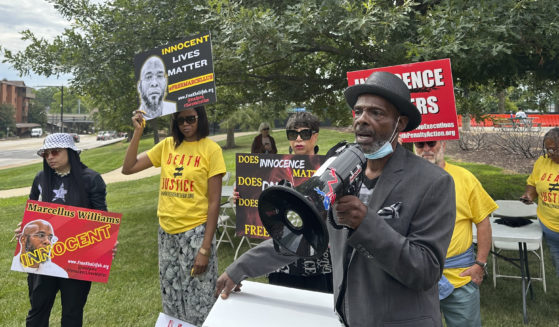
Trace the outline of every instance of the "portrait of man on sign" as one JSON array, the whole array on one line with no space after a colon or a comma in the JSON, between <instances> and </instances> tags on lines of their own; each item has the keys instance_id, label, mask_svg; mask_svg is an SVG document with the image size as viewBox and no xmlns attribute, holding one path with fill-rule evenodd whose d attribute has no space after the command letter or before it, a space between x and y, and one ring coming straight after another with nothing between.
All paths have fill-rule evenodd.
<instances>
[{"instance_id":1,"label":"portrait of man on sign","mask_svg":"<svg viewBox=\"0 0 559 327\"><path fill-rule=\"evenodd\" d=\"M19 236L20 252L13 258L11 270L59 277L68 278L68 273L62 268L50 260L52 247L58 240L54 233L52 225L48 222L41 219L37 219L28 223L23 227L21 235Z\"/></svg>"},{"instance_id":2,"label":"portrait of man on sign","mask_svg":"<svg viewBox=\"0 0 559 327\"><path fill-rule=\"evenodd\" d=\"M144 118L148 120L164 115L170 114L176 112L176 102L165 101L165 97L167 93L167 76L163 60L157 56L151 56L142 65L137 87L140 98L140 103L139 110L145 111Z\"/></svg>"}]
</instances>

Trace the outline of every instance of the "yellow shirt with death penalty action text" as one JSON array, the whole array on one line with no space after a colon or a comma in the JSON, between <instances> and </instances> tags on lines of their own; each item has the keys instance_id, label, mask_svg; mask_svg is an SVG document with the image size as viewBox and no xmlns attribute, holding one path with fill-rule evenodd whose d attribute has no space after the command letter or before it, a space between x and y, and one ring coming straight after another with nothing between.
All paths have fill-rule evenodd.
<instances>
[{"instance_id":1,"label":"yellow shirt with death penalty action text","mask_svg":"<svg viewBox=\"0 0 559 327\"><path fill-rule=\"evenodd\" d=\"M533 171L527 180L527 185L530 185L536 188L538 199L537 214L538 218L546 227L555 232L559 232L559 164L555 163L551 159L540 156L534 165Z\"/></svg>"},{"instance_id":2,"label":"yellow shirt with death penalty action text","mask_svg":"<svg viewBox=\"0 0 559 327\"><path fill-rule=\"evenodd\" d=\"M477 225L499 207L484 189L479 181L472 173L465 169L447 162L445 165L445 169L454 179L456 197L456 221L453 233L446 257L448 258L463 253L472 245L473 237L472 223ZM443 271L445 276L455 288L459 288L470 282L471 278L468 276L462 277L458 275L469 268L450 268Z\"/></svg>"},{"instance_id":3,"label":"yellow shirt with death penalty action text","mask_svg":"<svg viewBox=\"0 0 559 327\"><path fill-rule=\"evenodd\" d=\"M172 137L167 137L147 152L149 158L155 167L161 167L158 209L159 224L164 231L170 234L182 233L202 224L207 221L208 203L208 178L227 172L221 148L217 143L207 138L192 142L183 141L176 149Z\"/></svg>"}]
</instances>

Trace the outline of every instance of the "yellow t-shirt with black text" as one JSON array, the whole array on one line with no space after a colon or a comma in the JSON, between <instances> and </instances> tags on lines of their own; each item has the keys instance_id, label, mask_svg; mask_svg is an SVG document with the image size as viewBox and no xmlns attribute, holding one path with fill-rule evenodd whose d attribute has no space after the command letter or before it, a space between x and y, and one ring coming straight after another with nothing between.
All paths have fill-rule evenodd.
<instances>
[{"instance_id":1,"label":"yellow t-shirt with black text","mask_svg":"<svg viewBox=\"0 0 559 327\"><path fill-rule=\"evenodd\" d=\"M534 165L533 171L527 180L527 184L535 187L538 195L537 215L539 219L546 227L555 232L559 232L559 164L555 163L551 159L540 156Z\"/></svg>"},{"instance_id":2,"label":"yellow t-shirt with black text","mask_svg":"<svg viewBox=\"0 0 559 327\"><path fill-rule=\"evenodd\" d=\"M446 257L449 258L464 252L473 244L473 236L472 223L478 224L499 207L484 189L479 181L472 173L465 169L447 162L445 165L445 169L454 179L456 197L456 209L457 209L455 226ZM450 268L443 271L445 276L455 288L459 288L470 282L471 276L460 277L459 274L469 268Z\"/></svg>"},{"instance_id":3,"label":"yellow t-shirt with black text","mask_svg":"<svg viewBox=\"0 0 559 327\"><path fill-rule=\"evenodd\" d=\"M167 137L147 152L148 157L155 167L161 167L158 209L159 224L164 231L170 234L182 233L206 222L208 209L208 178L227 172L221 148L217 143L207 138L192 142L183 141L175 150L173 137Z\"/></svg>"}]
</instances>

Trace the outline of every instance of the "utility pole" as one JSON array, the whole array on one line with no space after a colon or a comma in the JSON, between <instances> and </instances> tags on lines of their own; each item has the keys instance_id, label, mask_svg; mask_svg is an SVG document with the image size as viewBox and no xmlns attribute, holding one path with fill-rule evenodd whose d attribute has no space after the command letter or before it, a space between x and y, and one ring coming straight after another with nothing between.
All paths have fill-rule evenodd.
<instances>
[{"instance_id":1,"label":"utility pole","mask_svg":"<svg viewBox=\"0 0 559 327\"><path fill-rule=\"evenodd\" d=\"M61 87L61 115L60 113L61 121L60 132L62 133L64 132L63 117L63 85Z\"/></svg>"},{"instance_id":2,"label":"utility pole","mask_svg":"<svg viewBox=\"0 0 559 327\"><path fill-rule=\"evenodd\" d=\"M64 130L63 121L63 90L64 86L62 85L60 86L61 92L61 101L60 110L61 108L60 117L60 131L62 134ZM33 86L36 87L55 87L51 85L36 85L38 86ZM53 116L53 124L54 122L54 114Z\"/></svg>"}]
</instances>

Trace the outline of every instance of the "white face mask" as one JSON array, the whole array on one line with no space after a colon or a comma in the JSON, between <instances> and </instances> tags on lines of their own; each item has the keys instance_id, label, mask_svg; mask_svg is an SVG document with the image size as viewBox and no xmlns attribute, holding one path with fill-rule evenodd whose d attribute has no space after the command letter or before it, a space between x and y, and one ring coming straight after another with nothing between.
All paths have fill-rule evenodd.
<instances>
[{"instance_id":1,"label":"white face mask","mask_svg":"<svg viewBox=\"0 0 559 327\"><path fill-rule=\"evenodd\" d=\"M399 119L401 117L398 117L395 127L391 136L378 150L372 153L364 153L364 156L368 159L378 159L383 158L393 153L393 149L391 144L397 134L396 132L397 130Z\"/></svg>"}]
</instances>

